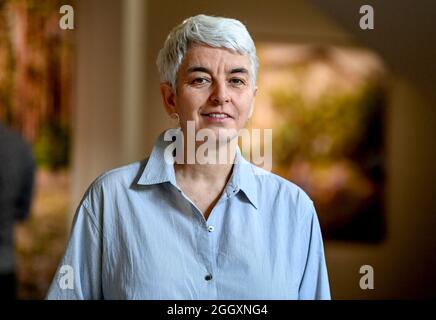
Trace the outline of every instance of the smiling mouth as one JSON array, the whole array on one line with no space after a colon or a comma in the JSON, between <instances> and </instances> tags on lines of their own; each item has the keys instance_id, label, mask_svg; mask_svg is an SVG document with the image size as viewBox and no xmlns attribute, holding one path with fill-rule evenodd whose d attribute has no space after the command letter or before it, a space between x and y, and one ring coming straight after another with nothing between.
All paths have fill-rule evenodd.
<instances>
[{"instance_id":1,"label":"smiling mouth","mask_svg":"<svg viewBox=\"0 0 436 320\"><path fill-rule=\"evenodd\" d=\"M201 115L212 119L225 119L232 118L231 116L226 113L218 112L213 112L209 113L205 113Z\"/></svg>"}]
</instances>

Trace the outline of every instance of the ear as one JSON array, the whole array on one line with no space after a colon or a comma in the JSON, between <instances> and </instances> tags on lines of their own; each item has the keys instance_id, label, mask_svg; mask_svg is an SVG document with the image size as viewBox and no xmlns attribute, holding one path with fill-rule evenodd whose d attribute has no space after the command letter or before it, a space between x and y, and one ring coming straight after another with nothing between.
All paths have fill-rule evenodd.
<instances>
[{"instance_id":1,"label":"ear","mask_svg":"<svg viewBox=\"0 0 436 320\"><path fill-rule=\"evenodd\" d=\"M250 119L252 116L254 109L255 102L255 98L257 93L258 87L256 86L253 93L253 98L250 108L248 119Z\"/></svg>"},{"instance_id":2,"label":"ear","mask_svg":"<svg viewBox=\"0 0 436 320\"><path fill-rule=\"evenodd\" d=\"M175 94L173 89L169 84L165 83L161 83L160 86L160 90L165 110L170 117L173 113L177 113L176 109Z\"/></svg>"}]
</instances>

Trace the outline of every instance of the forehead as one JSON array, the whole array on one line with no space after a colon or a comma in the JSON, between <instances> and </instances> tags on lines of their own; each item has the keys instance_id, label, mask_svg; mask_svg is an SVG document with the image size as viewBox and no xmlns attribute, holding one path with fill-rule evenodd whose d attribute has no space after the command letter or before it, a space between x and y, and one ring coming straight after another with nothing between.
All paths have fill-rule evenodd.
<instances>
[{"instance_id":1,"label":"forehead","mask_svg":"<svg viewBox=\"0 0 436 320\"><path fill-rule=\"evenodd\" d=\"M194 66L201 66L215 71L219 69L224 69L224 71L230 71L231 69L243 67L249 69L250 65L250 61L247 55L242 55L231 51L225 48L216 48L199 44L191 44L185 54L180 69L182 70L186 70Z\"/></svg>"}]
</instances>

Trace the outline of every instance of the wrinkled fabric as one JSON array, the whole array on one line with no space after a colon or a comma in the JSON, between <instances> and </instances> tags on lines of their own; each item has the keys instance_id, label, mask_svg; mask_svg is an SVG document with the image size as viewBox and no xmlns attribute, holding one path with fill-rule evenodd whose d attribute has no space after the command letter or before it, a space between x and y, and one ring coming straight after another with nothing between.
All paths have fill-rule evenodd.
<instances>
[{"instance_id":1,"label":"wrinkled fabric","mask_svg":"<svg viewBox=\"0 0 436 320\"><path fill-rule=\"evenodd\" d=\"M163 132L154 146L150 158L108 172L96 179L85 194L75 216L69 241L65 253L48 293L47 299L274 299L330 299L330 293L322 239L319 223L313 203L303 190L292 183L276 175L259 169L245 160L238 148L232 174L219 200L206 221L200 211L177 185L173 165L164 160L164 151L170 142L165 141Z\"/></svg>"}]
</instances>

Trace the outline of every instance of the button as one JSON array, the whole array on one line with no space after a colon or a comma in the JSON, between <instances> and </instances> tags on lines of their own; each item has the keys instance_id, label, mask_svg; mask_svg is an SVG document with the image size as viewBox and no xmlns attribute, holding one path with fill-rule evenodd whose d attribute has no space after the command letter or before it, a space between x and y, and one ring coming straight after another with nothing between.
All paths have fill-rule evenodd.
<instances>
[{"instance_id":1,"label":"button","mask_svg":"<svg viewBox=\"0 0 436 320\"><path fill-rule=\"evenodd\" d=\"M211 274L207 274L205 277L205 280L208 281L212 280L212 275Z\"/></svg>"},{"instance_id":2,"label":"button","mask_svg":"<svg viewBox=\"0 0 436 320\"><path fill-rule=\"evenodd\" d=\"M213 232L214 231L214 227L210 225L211 226L207 226L209 227L207 228L209 232Z\"/></svg>"}]
</instances>

